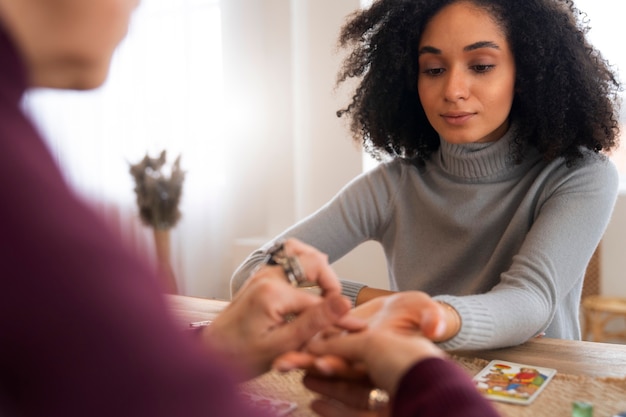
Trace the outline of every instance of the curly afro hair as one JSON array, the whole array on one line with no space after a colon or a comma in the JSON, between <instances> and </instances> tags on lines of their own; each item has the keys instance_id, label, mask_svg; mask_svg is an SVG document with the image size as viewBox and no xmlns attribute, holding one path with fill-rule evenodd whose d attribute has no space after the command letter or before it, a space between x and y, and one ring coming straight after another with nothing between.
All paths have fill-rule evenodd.
<instances>
[{"instance_id":1,"label":"curly afro hair","mask_svg":"<svg viewBox=\"0 0 626 417\"><path fill-rule=\"evenodd\" d=\"M422 164L440 145L439 137L428 121L421 105L417 90L419 40L426 24L445 6L460 1L466 1L488 11L503 30L515 57L516 69L516 89L511 115L520 122L516 138L515 161L521 162L527 145L535 146L547 161L563 156L570 166L582 156L582 148L607 152L616 146L619 133L618 114L620 85L614 72L602 55L586 40L586 15L577 10L571 0L376 0L370 8L355 12L343 27L339 39L339 47L352 48L338 75L337 85L356 77L359 82L348 105L336 113L350 118L350 128L354 139L362 143L368 152L377 159L387 156L405 158Z\"/></svg>"}]
</instances>

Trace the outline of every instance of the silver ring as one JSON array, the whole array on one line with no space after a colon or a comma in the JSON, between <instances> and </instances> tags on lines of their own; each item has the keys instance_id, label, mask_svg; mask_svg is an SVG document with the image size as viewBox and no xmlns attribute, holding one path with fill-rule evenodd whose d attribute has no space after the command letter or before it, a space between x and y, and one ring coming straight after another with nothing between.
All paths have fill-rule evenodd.
<instances>
[{"instance_id":1,"label":"silver ring","mask_svg":"<svg viewBox=\"0 0 626 417\"><path fill-rule=\"evenodd\" d=\"M298 287L305 285L308 281L304 275L304 271L297 257L290 256L286 258L287 262L286 261L287 266L283 266L284 271L289 281L293 286Z\"/></svg>"},{"instance_id":2,"label":"silver ring","mask_svg":"<svg viewBox=\"0 0 626 417\"><path fill-rule=\"evenodd\" d=\"M387 392L383 390L378 388L373 388L375 389L370 390L368 397L368 411L377 411L384 408L388 405L389 401L389 396Z\"/></svg>"},{"instance_id":3,"label":"silver ring","mask_svg":"<svg viewBox=\"0 0 626 417\"><path fill-rule=\"evenodd\" d=\"M296 256L286 256L284 248L284 241L280 240L273 245L266 253L266 258L265 263L269 265L277 265L281 266L289 282L295 287L308 286L312 284L306 278L304 270Z\"/></svg>"}]
</instances>

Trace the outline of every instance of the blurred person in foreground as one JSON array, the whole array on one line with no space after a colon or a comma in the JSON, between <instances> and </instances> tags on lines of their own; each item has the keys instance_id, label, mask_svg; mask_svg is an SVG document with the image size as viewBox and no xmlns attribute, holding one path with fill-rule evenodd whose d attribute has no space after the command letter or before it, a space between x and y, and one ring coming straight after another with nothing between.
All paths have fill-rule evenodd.
<instances>
[{"instance_id":1,"label":"blurred person in foreground","mask_svg":"<svg viewBox=\"0 0 626 417\"><path fill-rule=\"evenodd\" d=\"M41 137L22 111L20 102L28 89L39 87L80 90L97 88L106 80L113 51L125 35L137 0L0 0L0 188L4 194L0 215L5 225L0 242L0 414L4 416L89 417L132 416L143 417L178 416L193 417L262 415L241 404L235 383L267 371L276 355L300 347L319 330L338 322L351 306L340 294L339 284L324 255L294 239L284 243L283 254L299 264L301 278L317 283L322 289L322 296L302 292L288 283L280 265L266 266L257 270L248 286L212 324L195 332L184 331L168 312L165 298L152 269L125 250L125 246L67 185ZM296 317L287 323L284 316Z\"/></svg>"}]
</instances>

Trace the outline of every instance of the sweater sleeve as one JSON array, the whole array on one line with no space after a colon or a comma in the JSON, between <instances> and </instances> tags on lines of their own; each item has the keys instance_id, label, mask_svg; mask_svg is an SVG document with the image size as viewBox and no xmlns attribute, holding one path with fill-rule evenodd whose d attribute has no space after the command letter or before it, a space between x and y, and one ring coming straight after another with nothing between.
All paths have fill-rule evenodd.
<instances>
[{"instance_id":1,"label":"sweater sleeve","mask_svg":"<svg viewBox=\"0 0 626 417\"><path fill-rule=\"evenodd\" d=\"M494 348L520 344L533 337L544 334L548 337L571 339L580 339L580 327L578 321L578 310L585 269L607 226L617 197L618 175L615 166L601 155L588 154L584 163L572 168L557 167L545 170L544 176L537 179L538 186L533 195L537 201L535 210L529 214L531 226L507 270L502 272L496 285L487 293L461 296L443 295L435 297L451 305L460 313L463 322L462 329L456 337L439 345L446 350Z\"/></svg>"},{"instance_id":2,"label":"sweater sleeve","mask_svg":"<svg viewBox=\"0 0 626 417\"><path fill-rule=\"evenodd\" d=\"M359 176L348 184L331 200L317 211L280 234L249 255L231 277L231 294L235 294L263 259L262 251L267 248L278 238L296 238L328 255L329 262L333 263L367 240L379 240L380 235L390 216L390 207L397 191L398 177L403 174L397 163L383 164L372 170ZM343 293L354 302L358 293L365 285L360 282L362 277L345 277L342 281Z\"/></svg>"},{"instance_id":3,"label":"sweater sleeve","mask_svg":"<svg viewBox=\"0 0 626 417\"><path fill-rule=\"evenodd\" d=\"M459 367L449 360L438 358L431 358L419 362L412 367L402 379L392 405L392 417L495 417L499 415L490 403L477 391L468 375Z\"/></svg>"}]
</instances>

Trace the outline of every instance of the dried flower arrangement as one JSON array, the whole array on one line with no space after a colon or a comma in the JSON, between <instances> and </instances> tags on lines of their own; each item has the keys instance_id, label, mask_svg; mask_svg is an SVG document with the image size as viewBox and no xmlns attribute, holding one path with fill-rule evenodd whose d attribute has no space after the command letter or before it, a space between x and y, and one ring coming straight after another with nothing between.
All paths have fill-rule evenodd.
<instances>
[{"instance_id":1,"label":"dried flower arrangement","mask_svg":"<svg viewBox=\"0 0 626 417\"><path fill-rule=\"evenodd\" d=\"M171 172L169 178L162 170L166 163L166 152L164 149L158 158L151 158L147 155L138 163L130 166L130 172L135 180L135 190L140 217L143 223L157 229L168 229L174 226L182 215L178 207L182 193L182 186L185 174L180 167L180 155L175 161L171 168Z\"/></svg>"},{"instance_id":2,"label":"dried flower arrangement","mask_svg":"<svg viewBox=\"0 0 626 417\"><path fill-rule=\"evenodd\" d=\"M138 163L130 166L130 172L135 181L135 190L140 218L145 225L152 227L154 237L159 270L165 286L165 290L170 293L178 293L177 284L170 258L170 229L177 223L181 216L179 206L185 174L180 167L180 155L171 167L169 176L163 171L169 169L166 165L166 153L164 149L158 158L151 158L147 155Z\"/></svg>"}]
</instances>

